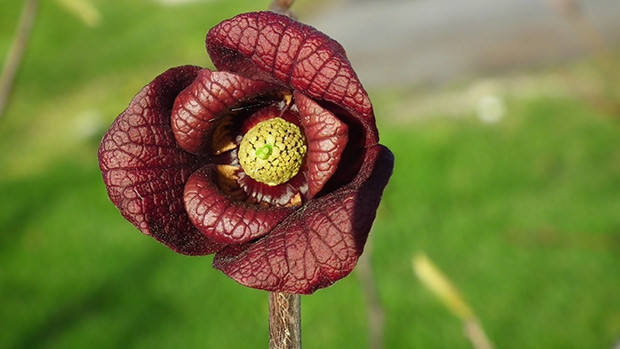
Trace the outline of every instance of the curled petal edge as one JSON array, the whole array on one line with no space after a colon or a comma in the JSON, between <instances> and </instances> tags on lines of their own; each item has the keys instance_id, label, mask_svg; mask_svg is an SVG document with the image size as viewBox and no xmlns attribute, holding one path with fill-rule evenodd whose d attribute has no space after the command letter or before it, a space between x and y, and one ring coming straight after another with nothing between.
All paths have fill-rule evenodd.
<instances>
[{"instance_id":1,"label":"curled petal edge","mask_svg":"<svg viewBox=\"0 0 620 349\"><path fill-rule=\"evenodd\" d=\"M223 247L209 239L192 225L186 212L183 201L183 188L188 176L198 168L198 159L192 155L185 152L177 146L170 126L170 110L177 94L192 82L201 68L194 66L182 66L170 69L157 77L136 95L126 110L118 116L104 136L98 151L99 164L110 199L125 218L145 234L151 236L178 253L189 255L205 255L213 253Z\"/></svg>"},{"instance_id":2,"label":"curled petal edge","mask_svg":"<svg viewBox=\"0 0 620 349\"><path fill-rule=\"evenodd\" d=\"M282 87L268 83L264 81L248 79L242 76L223 71L211 71L203 68L198 74L197 78L186 89L179 93L174 104L171 118L172 128L176 139L181 148L191 153L198 153L203 150L208 139L207 135L218 125L218 118L222 118L221 114L235 105L254 97L282 90Z\"/></svg>"},{"instance_id":3,"label":"curled petal edge","mask_svg":"<svg viewBox=\"0 0 620 349\"><path fill-rule=\"evenodd\" d=\"M192 223L206 235L216 241L228 244L237 244L247 242L269 233L274 227L295 209L286 207L274 208L263 207L235 200L229 195L223 194L216 186L217 177L215 165L211 164L200 169L192 174L186 184L184 194L185 205Z\"/></svg>"},{"instance_id":4,"label":"curled petal edge","mask_svg":"<svg viewBox=\"0 0 620 349\"><path fill-rule=\"evenodd\" d=\"M300 114L301 123L304 128L308 147L308 152L306 158L308 169L308 195L313 198L324 186L336 171L342 158L342 154L348 142L348 129L347 125L338 119L334 114L320 106L310 98L296 91L294 93L295 102Z\"/></svg>"}]
</instances>

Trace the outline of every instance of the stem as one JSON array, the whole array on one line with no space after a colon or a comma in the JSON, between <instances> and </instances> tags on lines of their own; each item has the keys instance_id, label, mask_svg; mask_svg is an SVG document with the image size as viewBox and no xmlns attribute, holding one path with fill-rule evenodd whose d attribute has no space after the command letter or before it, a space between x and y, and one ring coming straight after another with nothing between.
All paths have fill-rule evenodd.
<instances>
[{"instance_id":1,"label":"stem","mask_svg":"<svg viewBox=\"0 0 620 349\"><path fill-rule=\"evenodd\" d=\"M295 0L273 0L269 7L270 11L286 15L290 17L295 18L295 17L290 9L294 1Z\"/></svg>"},{"instance_id":2,"label":"stem","mask_svg":"<svg viewBox=\"0 0 620 349\"><path fill-rule=\"evenodd\" d=\"M8 104L9 98L14 86L14 82L26 48L35 19L38 7L38 0L27 0L24 4L23 9L17 27L16 33L9 51L6 58L0 77L0 121Z\"/></svg>"},{"instance_id":3,"label":"stem","mask_svg":"<svg viewBox=\"0 0 620 349\"><path fill-rule=\"evenodd\" d=\"M490 341L483 329L479 321L474 317L464 321L464 330L466 335L469 339L475 349L493 349L493 345Z\"/></svg>"},{"instance_id":4,"label":"stem","mask_svg":"<svg viewBox=\"0 0 620 349\"><path fill-rule=\"evenodd\" d=\"M372 253L372 246L371 241L368 241L364 252L360 257L358 261L357 271L360 279L367 310L368 338L370 349L379 349L383 348L383 343L385 320L385 313L379 296L376 282L373 273L370 257Z\"/></svg>"},{"instance_id":5,"label":"stem","mask_svg":"<svg viewBox=\"0 0 620 349\"><path fill-rule=\"evenodd\" d=\"M287 293L275 292L269 292L269 349L301 349L301 304L300 295Z\"/></svg>"},{"instance_id":6,"label":"stem","mask_svg":"<svg viewBox=\"0 0 620 349\"><path fill-rule=\"evenodd\" d=\"M301 349L301 300L300 295L280 292L269 292L269 349ZM295 0L273 0L269 7L270 11L296 18L290 9Z\"/></svg>"}]
</instances>

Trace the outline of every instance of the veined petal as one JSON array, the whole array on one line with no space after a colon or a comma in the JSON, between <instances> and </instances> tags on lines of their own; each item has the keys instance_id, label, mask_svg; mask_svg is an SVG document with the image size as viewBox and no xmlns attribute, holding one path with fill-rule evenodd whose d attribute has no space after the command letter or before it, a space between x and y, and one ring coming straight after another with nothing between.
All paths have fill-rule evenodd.
<instances>
[{"instance_id":1,"label":"veined petal","mask_svg":"<svg viewBox=\"0 0 620 349\"><path fill-rule=\"evenodd\" d=\"M230 71L249 77L275 81L283 85L299 91L317 100L323 100L337 105L347 111L365 129L363 145L368 146L376 144L378 139L372 105L364 89L351 66L341 45L313 27L300 23L288 17L270 12L254 12L241 14L229 20L222 22L210 30L206 38L206 46L214 64L218 69Z\"/></svg>"},{"instance_id":2,"label":"veined petal","mask_svg":"<svg viewBox=\"0 0 620 349\"><path fill-rule=\"evenodd\" d=\"M184 198L187 211L192 222L197 227L206 235L214 240L222 243L233 244L243 243L255 239L268 233L281 221L293 212L293 208L281 207L264 207L248 204L242 201L235 200L218 189L215 165L211 164L204 167L192 174L185 187Z\"/></svg>"},{"instance_id":3,"label":"veined petal","mask_svg":"<svg viewBox=\"0 0 620 349\"><path fill-rule=\"evenodd\" d=\"M199 153L209 141L207 136L218 124L218 117L229 108L249 100L254 97L271 92L275 92L283 88L263 81L252 80L239 75L221 71L210 72L207 68L199 72L197 77L192 84L178 95L174 104L171 117L174 134L179 145L185 150L191 153Z\"/></svg>"},{"instance_id":4,"label":"veined petal","mask_svg":"<svg viewBox=\"0 0 620 349\"><path fill-rule=\"evenodd\" d=\"M199 167L198 159L177 146L170 125L170 112L176 95L193 81L201 68L193 66L183 66L168 70L156 78L136 95L128 107L114 122L104 136L98 151L99 163L110 199L119 209L122 215L144 233L153 237L179 253L194 255L211 254L222 246L210 240L192 225L186 213L183 201L183 192L184 186L191 173Z\"/></svg>"},{"instance_id":5,"label":"veined petal","mask_svg":"<svg viewBox=\"0 0 620 349\"><path fill-rule=\"evenodd\" d=\"M217 253L213 263L215 267L240 283L250 287L272 291L308 294L320 288L328 286L351 272L361 254L378 207L383 190L387 183L393 169L393 156L389 150L380 144L368 149L364 157L364 163L355 179L349 184L329 194L313 200L283 221L269 234L253 243L228 247Z\"/></svg>"},{"instance_id":6,"label":"veined petal","mask_svg":"<svg viewBox=\"0 0 620 349\"><path fill-rule=\"evenodd\" d=\"M305 135L308 148L306 156L306 164L308 168L308 193L309 197L314 197L337 170L343 152L347 144L348 138L348 127L333 114L320 106L315 101L296 91L294 93L295 104L299 111L301 125L304 127Z\"/></svg>"}]
</instances>

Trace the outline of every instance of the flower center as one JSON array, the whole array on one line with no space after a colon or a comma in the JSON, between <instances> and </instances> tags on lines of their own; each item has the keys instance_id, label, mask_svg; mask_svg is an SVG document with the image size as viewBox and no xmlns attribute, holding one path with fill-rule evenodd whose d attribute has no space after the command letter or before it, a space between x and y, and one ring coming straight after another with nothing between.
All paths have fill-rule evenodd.
<instances>
[{"instance_id":1,"label":"flower center","mask_svg":"<svg viewBox=\"0 0 620 349\"><path fill-rule=\"evenodd\" d=\"M239 147L238 155L241 166L246 174L256 181L272 186L284 183L293 177L298 173L307 150L303 134L298 126L281 118L277 117L259 123L245 134Z\"/></svg>"}]
</instances>

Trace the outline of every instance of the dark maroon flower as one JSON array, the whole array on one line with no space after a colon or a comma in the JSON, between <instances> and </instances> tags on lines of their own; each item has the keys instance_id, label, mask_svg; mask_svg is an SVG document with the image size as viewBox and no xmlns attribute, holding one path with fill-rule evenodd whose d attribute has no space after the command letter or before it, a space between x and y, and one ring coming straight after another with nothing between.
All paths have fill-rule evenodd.
<instances>
[{"instance_id":1,"label":"dark maroon flower","mask_svg":"<svg viewBox=\"0 0 620 349\"><path fill-rule=\"evenodd\" d=\"M191 66L176 67L166 71L141 90L106 133L99 149L99 163L110 198L126 218L142 231L180 253L191 255L215 254L213 265L243 285L264 290L298 293L311 293L349 274L362 251L384 188L392 172L393 157L390 151L380 144L371 103L339 44L313 28L269 11L242 14L219 24L207 33L206 47L218 72Z\"/></svg>"}]
</instances>

